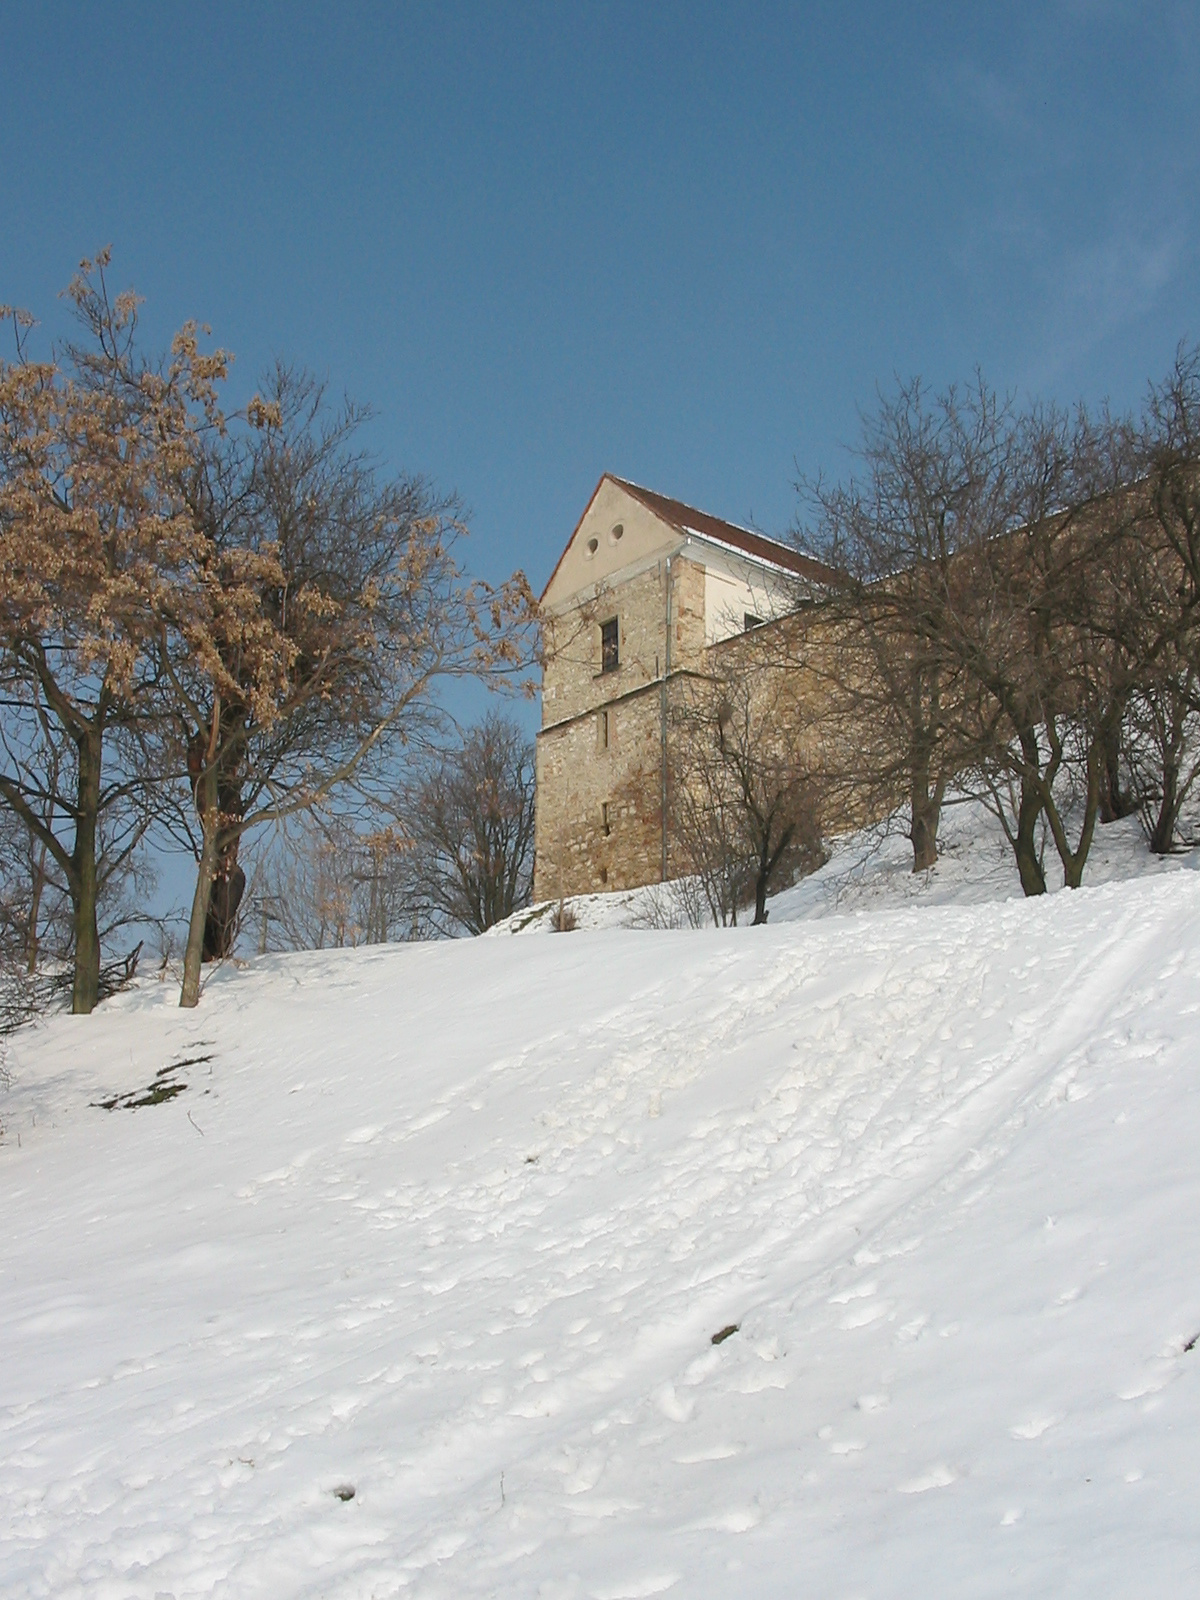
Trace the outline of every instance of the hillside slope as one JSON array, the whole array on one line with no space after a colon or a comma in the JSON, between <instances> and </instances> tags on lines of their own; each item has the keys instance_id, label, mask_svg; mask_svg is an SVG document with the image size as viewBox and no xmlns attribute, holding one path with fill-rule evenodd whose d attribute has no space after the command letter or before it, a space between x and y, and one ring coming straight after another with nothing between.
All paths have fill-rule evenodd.
<instances>
[{"instance_id":1,"label":"hillside slope","mask_svg":"<svg viewBox=\"0 0 1200 1600\"><path fill-rule=\"evenodd\" d=\"M604 932L268 958L217 974L194 1014L152 983L86 1019L61 1018L17 1039L3 1116L0 1330L0 1590L11 1596L548 1596L1136 1596L1191 1593L1199 1573L1200 1289L1200 877L1181 872L1028 902L926 907L718 933Z\"/></svg>"}]
</instances>

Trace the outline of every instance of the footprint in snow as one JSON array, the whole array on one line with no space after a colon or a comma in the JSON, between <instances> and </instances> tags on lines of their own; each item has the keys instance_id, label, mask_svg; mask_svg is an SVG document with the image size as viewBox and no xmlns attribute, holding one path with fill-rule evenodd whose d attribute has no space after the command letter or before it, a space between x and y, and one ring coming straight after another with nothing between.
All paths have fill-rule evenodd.
<instances>
[{"instance_id":1,"label":"footprint in snow","mask_svg":"<svg viewBox=\"0 0 1200 1600\"><path fill-rule=\"evenodd\" d=\"M673 1385L669 1383L661 1388L656 1397L658 1407L664 1416L673 1421L682 1423L690 1419L695 1407L694 1400L678 1396Z\"/></svg>"},{"instance_id":2,"label":"footprint in snow","mask_svg":"<svg viewBox=\"0 0 1200 1600\"><path fill-rule=\"evenodd\" d=\"M680 1574L665 1572L645 1575L602 1585L589 1591L592 1600L647 1600L670 1589L680 1581Z\"/></svg>"},{"instance_id":3,"label":"footprint in snow","mask_svg":"<svg viewBox=\"0 0 1200 1600\"><path fill-rule=\"evenodd\" d=\"M1052 1427L1062 1421L1061 1413L1035 1416L1009 1429L1011 1438L1022 1440L1033 1440L1039 1438Z\"/></svg>"},{"instance_id":4,"label":"footprint in snow","mask_svg":"<svg viewBox=\"0 0 1200 1600\"><path fill-rule=\"evenodd\" d=\"M867 1298L875 1295L878 1287L874 1281L867 1281L830 1297L829 1303L837 1305L846 1304L853 1300Z\"/></svg>"},{"instance_id":5,"label":"footprint in snow","mask_svg":"<svg viewBox=\"0 0 1200 1600\"><path fill-rule=\"evenodd\" d=\"M365 1144L374 1141L383 1129L373 1124L356 1129L345 1135L343 1142L347 1144Z\"/></svg>"},{"instance_id":6,"label":"footprint in snow","mask_svg":"<svg viewBox=\"0 0 1200 1600\"><path fill-rule=\"evenodd\" d=\"M932 1489L949 1486L956 1480L957 1474L946 1465L940 1463L933 1466L923 1474L898 1486L898 1492L906 1494L919 1494Z\"/></svg>"},{"instance_id":7,"label":"footprint in snow","mask_svg":"<svg viewBox=\"0 0 1200 1600\"><path fill-rule=\"evenodd\" d=\"M762 1512L755 1506L730 1507L710 1518L692 1525L696 1530L711 1530L736 1534L746 1532L759 1525L762 1519Z\"/></svg>"},{"instance_id":8,"label":"footprint in snow","mask_svg":"<svg viewBox=\"0 0 1200 1600\"><path fill-rule=\"evenodd\" d=\"M848 1311L839 1324L840 1329L848 1331L867 1326L887 1316L893 1309L892 1302L885 1300L877 1300L861 1304Z\"/></svg>"}]
</instances>

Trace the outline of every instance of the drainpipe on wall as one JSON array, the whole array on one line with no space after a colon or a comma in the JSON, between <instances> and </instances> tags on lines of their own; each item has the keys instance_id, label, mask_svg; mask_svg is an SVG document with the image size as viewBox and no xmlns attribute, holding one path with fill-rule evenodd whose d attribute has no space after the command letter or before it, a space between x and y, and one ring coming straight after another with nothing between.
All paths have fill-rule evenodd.
<instances>
[{"instance_id":1,"label":"drainpipe on wall","mask_svg":"<svg viewBox=\"0 0 1200 1600\"><path fill-rule=\"evenodd\" d=\"M668 555L666 559L665 578L665 642L664 671L660 684L661 828L661 862L660 881L666 883L668 870L668 775L667 752L667 685L671 667L672 586L671 581L672 557Z\"/></svg>"}]
</instances>

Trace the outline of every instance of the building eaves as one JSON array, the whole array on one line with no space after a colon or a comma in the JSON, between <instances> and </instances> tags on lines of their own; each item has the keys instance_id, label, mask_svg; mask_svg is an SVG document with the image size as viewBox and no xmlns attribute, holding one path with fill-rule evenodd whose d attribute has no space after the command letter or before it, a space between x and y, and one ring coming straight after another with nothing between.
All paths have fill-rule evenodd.
<instances>
[{"instance_id":1,"label":"building eaves","mask_svg":"<svg viewBox=\"0 0 1200 1600\"><path fill-rule=\"evenodd\" d=\"M730 547L754 558L821 584L829 584L835 577L833 570L813 557L759 533L725 521L684 503L613 475L608 475L656 515L685 536L690 534Z\"/></svg>"}]
</instances>

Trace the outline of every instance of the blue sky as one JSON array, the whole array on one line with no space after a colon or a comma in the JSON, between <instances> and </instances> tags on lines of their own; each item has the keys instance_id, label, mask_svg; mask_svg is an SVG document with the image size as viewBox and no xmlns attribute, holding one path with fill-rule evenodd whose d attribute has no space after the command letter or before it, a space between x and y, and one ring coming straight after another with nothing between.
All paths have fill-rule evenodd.
<instances>
[{"instance_id":1,"label":"blue sky","mask_svg":"<svg viewBox=\"0 0 1200 1600\"><path fill-rule=\"evenodd\" d=\"M778 535L795 514L795 469L839 474L876 385L918 372L937 386L981 366L995 384L1038 395L1134 403L1183 337L1199 337L1200 11L1195 4L677 6L159 5L8 6L0 75L0 298L30 307L51 331L63 325L58 292L80 257L110 242L116 278L146 295L145 324L155 340L195 315L234 353L243 390L276 353L307 363L377 412L371 440L385 460L459 490L472 510L471 565L493 579L521 564L539 588L605 468Z\"/></svg>"}]
</instances>

